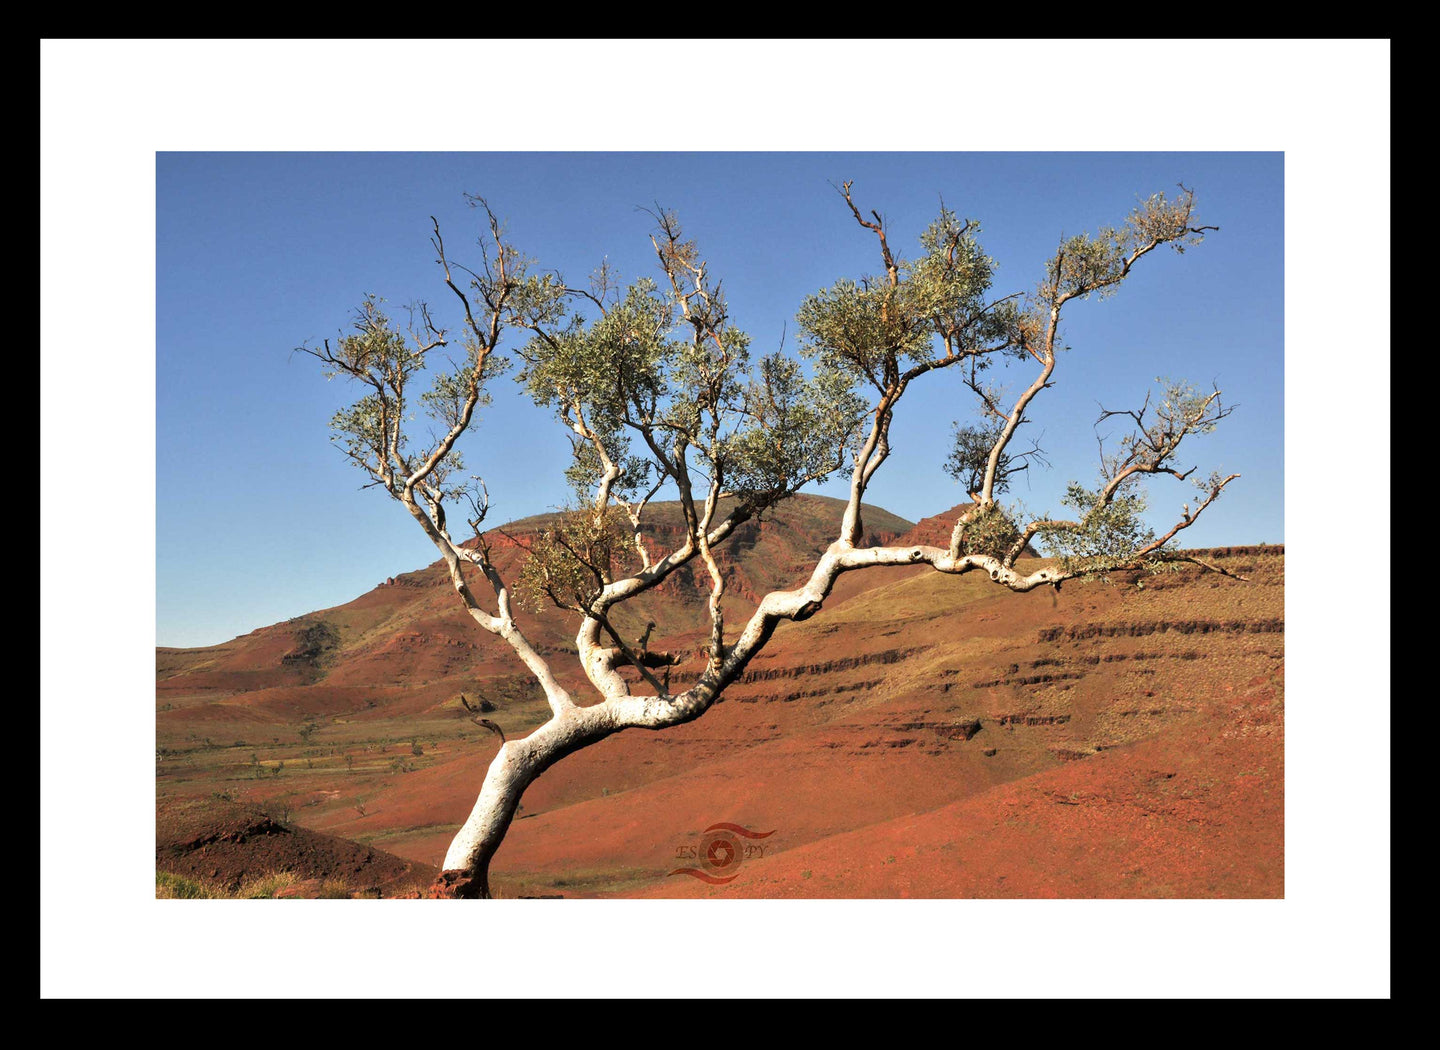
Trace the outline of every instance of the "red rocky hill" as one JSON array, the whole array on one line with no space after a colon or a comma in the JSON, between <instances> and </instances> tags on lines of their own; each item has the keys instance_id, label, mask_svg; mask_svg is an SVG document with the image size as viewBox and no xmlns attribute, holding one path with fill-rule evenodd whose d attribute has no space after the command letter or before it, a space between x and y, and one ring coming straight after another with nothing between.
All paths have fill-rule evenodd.
<instances>
[{"instance_id":1,"label":"red rocky hill","mask_svg":"<svg viewBox=\"0 0 1440 1050\"><path fill-rule=\"evenodd\" d=\"M1191 569L1152 578L1068 583L1063 590L1015 595L973 575L955 578L917 566L848 573L814 619L784 626L720 705L695 723L658 733L626 732L564 760L534 784L491 872L500 895L1017 896L1283 896L1283 548L1231 548L1213 555L1248 584ZM471 723L455 696L487 700L508 736L521 736L545 719L545 703L507 647L474 628L461 612L438 564L388 582L354 601L206 649L157 652L157 791L163 801L226 793L291 812L291 822L434 866L471 805L498 740ZM726 554L734 624L767 589L798 583L835 531L840 503L811 496L742 531ZM770 833L725 886L672 874L704 829L720 821ZM638 633L647 617L663 625L651 646L685 652L702 641L703 580L680 580L619 626ZM525 614L525 630L572 685L583 681L572 669L574 623L555 613ZM945 544L957 509L914 526L872 508L864 516L872 539ZM497 560L512 577L521 551L497 548ZM545 523L532 518L505 529L520 537ZM686 660L674 672L682 683L699 665Z\"/></svg>"}]
</instances>

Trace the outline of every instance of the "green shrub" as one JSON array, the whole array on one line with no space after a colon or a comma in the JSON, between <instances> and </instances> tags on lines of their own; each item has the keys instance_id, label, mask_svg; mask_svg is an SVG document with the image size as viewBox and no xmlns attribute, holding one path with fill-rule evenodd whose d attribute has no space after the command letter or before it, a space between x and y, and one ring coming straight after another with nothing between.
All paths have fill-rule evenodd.
<instances>
[{"instance_id":1,"label":"green shrub","mask_svg":"<svg viewBox=\"0 0 1440 1050\"><path fill-rule=\"evenodd\" d=\"M207 899L218 895L200 881L171 873L156 871L156 899Z\"/></svg>"}]
</instances>

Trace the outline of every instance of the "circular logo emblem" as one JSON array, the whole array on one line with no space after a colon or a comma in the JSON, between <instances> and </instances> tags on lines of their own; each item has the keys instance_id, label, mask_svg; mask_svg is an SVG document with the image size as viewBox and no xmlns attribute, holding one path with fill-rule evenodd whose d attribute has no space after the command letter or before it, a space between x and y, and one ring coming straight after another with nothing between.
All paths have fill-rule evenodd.
<instances>
[{"instance_id":1,"label":"circular logo emblem","mask_svg":"<svg viewBox=\"0 0 1440 1050\"><path fill-rule=\"evenodd\" d=\"M767 838L775 831L758 832L730 822L723 822L711 826L702 833L698 845L681 846L676 856L695 860L699 867L685 866L669 871L670 875L688 875L714 885L725 885L735 878L742 860L747 856L747 846L742 839L755 840ZM763 856L763 846L751 846L759 855Z\"/></svg>"},{"instance_id":2,"label":"circular logo emblem","mask_svg":"<svg viewBox=\"0 0 1440 1050\"><path fill-rule=\"evenodd\" d=\"M728 878L735 874L744 855L743 847L735 834L727 830L714 830L706 833L702 838L701 863L704 870L714 877Z\"/></svg>"}]
</instances>

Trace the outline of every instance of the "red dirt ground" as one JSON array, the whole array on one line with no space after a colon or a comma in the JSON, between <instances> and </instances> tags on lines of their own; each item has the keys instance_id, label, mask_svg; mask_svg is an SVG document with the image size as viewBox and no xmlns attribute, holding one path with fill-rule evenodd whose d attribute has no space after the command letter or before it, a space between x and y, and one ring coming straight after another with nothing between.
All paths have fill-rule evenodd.
<instances>
[{"instance_id":1,"label":"red dirt ground","mask_svg":"<svg viewBox=\"0 0 1440 1050\"><path fill-rule=\"evenodd\" d=\"M1189 570L1153 578L1066 584L1062 591L1015 595L974 577L945 577L919 566L843 576L819 616L784 627L721 704L695 723L658 733L628 731L563 761L532 786L491 871L499 895L632 896L1279 897L1284 895L1284 548L1232 548L1215 555L1249 584ZM544 704L507 648L466 625L436 566L389 582L353 602L206 649L158 651L157 784L161 805L229 790L252 802L292 806L292 821L433 867L473 803L497 739L471 725L456 696L490 699L508 736L523 735L543 718ZM815 497L793 518L763 523L731 557L746 592L795 584L833 526L830 503ZM708 826L723 821L765 832L725 886L672 874ZM689 654L702 642L694 592L676 585L620 628L629 631L650 616L673 627L656 647ZM527 630L572 685L573 623L551 615L527 620ZM887 540L906 524L875 510L866 519ZM914 540L942 530L953 511L915 526ZM698 664L687 656L673 676L681 684ZM731 623L748 608L737 597Z\"/></svg>"}]
</instances>

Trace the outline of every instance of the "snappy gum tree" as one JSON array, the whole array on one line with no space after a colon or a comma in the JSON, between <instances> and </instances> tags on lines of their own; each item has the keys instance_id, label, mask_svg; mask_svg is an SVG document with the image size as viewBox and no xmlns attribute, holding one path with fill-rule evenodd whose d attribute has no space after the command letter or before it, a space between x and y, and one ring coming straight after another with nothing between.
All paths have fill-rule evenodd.
<instances>
[{"instance_id":1,"label":"snappy gum tree","mask_svg":"<svg viewBox=\"0 0 1440 1050\"><path fill-rule=\"evenodd\" d=\"M1197 505L1160 536L1143 525L1141 480L1155 474L1192 478L1175 460L1185 438L1210 431L1228 414L1218 394L1171 383L1136 411L1105 413L1133 424L1090 488L1072 483L1064 500L1074 515L1023 520L996 497L1036 451L1012 447L1035 401L1053 381L1061 313L1072 300L1113 293L1140 260L1164 244L1180 251L1217 227L1194 225L1192 192L1152 196L1119 226L1064 239L1032 292L991 298L993 264L977 242L978 227L944 209L923 233L914 259L894 255L881 215L861 213L846 182L839 191L852 217L876 242L882 267L875 275L838 281L800 304L801 360L780 352L754 357L705 262L672 213L659 212L652 238L660 276L620 287L603 266L583 288L535 268L512 247L485 201L470 198L485 216L484 257L474 272L451 262L434 218L432 242L446 284L464 312L458 339L436 326L426 305L414 308L408 332L397 330L372 296L359 309L352 334L305 351L362 388L361 397L331 421L344 452L409 513L439 550L459 600L479 627L505 640L543 688L551 717L528 736L504 742L489 767L474 808L446 853L442 883L454 897L489 897L488 868L527 787L555 761L624 729L663 729L698 718L717 702L784 621L803 621L820 611L839 574L879 566L926 564L949 575L980 572L1017 593L1114 570L1197 560L1169 546L1237 475L1199 479ZM489 500L482 481L465 473L456 445L487 398L486 385L512 365L532 399L567 428L575 455L567 476L580 500L535 542L513 587L495 567L481 527ZM980 423L958 428L947 469L966 484L974 505L955 522L948 546L860 547L862 503L871 480L890 455L890 425L911 384L953 368L976 395ZM809 485L848 470L850 494L836 536L800 587L768 593L738 631L724 621L725 580L714 553L738 527ZM707 664L689 689L670 693L667 655L628 646L611 622L614 612L698 558L709 575ZM577 654L590 690L573 696L519 629L513 612L517 592L578 614ZM642 534L646 504L667 483L679 495L684 541L662 555L648 549ZM989 365L1006 356L1034 371L1030 382L1011 400L983 381ZM1058 559L1027 574L1015 562L1037 537ZM418 448L405 424L417 407L440 427ZM463 545L452 537L446 508L459 505L476 539ZM463 361L422 380L441 347L463 350Z\"/></svg>"}]
</instances>

